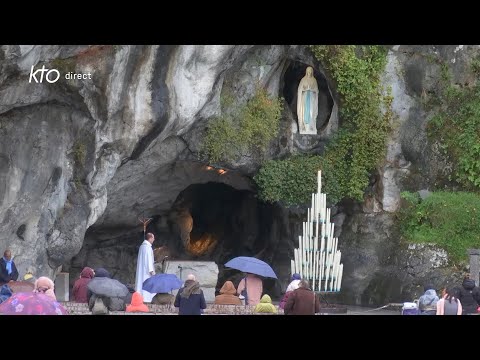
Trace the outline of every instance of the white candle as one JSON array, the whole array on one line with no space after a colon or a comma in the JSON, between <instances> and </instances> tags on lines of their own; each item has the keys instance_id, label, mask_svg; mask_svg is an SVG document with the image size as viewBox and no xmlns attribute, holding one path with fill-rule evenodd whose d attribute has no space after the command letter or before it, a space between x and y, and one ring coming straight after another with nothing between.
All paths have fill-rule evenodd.
<instances>
[{"instance_id":1,"label":"white candle","mask_svg":"<svg viewBox=\"0 0 480 360\"><path fill-rule=\"evenodd\" d=\"M313 221L315 212L315 195L316 194L312 193L311 198L311 214L310 221Z\"/></svg>"},{"instance_id":2,"label":"white candle","mask_svg":"<svg viewBox=\"0 0 480 360\"><path fill-rule=\"evenodd\" d=\"M324 220L324 211L323 196L324 195L320 194L320 218L323 223Z\"/></svg>"},{"instance_id":3,"label":"white candle","mask_svg":"<svg viewBox=\"0 0 480 360\"><path fill-rule=\"evenodd\" d=\"M331 228L330 232L333 239L334 236L334 223L331 223ZM335 243L332 243L332 247L335 247L335 251L336 250L336 246Z\"/></svg>"},{"instance_id":4,"label":"white candle","mask_svg":"<svg viewBox=\"0 0 480 360\"><path fill-rule=\"evenodd\" d=\"M312 277L312 251L313 250L309 249L308 256L308 279L311 279Z\"/></svg>"},{"instance_id":5,"label":"white candle","mask_svg":"<svg viewBox=\"0 0 480 360\"><path fill-rule=\"evenodd\" d=\"M294 272L297 273L298 273L298 249L294 249Z\"/></svg>"},{"instance_id":6,"label":"white candle","mask_svg":"<svg viewBox=\"0 0 480 360\"><path fill-rule=\"evenodd\" d=\"M320 271L319 280L321 281L323 279L325 263L324 265L324 252L320 252Z\"/></svg>"},{"instance_id":7,"label":"white candle","mask_svg":"<svg viewBox=\"0 0 480 360\"><path fill-rule=\"evenodd\" d=\"M315 253L316 252L312 251L312 284L311 286L313 291L315 291L315 284L316 270Z\"/></svg>"},{"instance_id":8,"label":"white candle","mask_svg":"<svg viewBox=\"0 0 480 360\"><path fill-rule=\"evenodd\" d=\"M316 192L321 193L322 184L321 171L320 169L318 172L318 180L319 182L318 191Z\"/></svg>"},{"instance_id":9,"label":"white candle","mask_svg":"<svg viewBox=\"0 0 480 360\"><path fill-rule=\"evenodd\" d=\"M341 287L341 284L343 276L343 264L340 264L339 273L339 281L337 283L337 291L340 291Z\"/></svg>"},{"instance_id":10,"label":"white candle","mask_svg":"<svg viewBox=\"0 0 480 360\"><path fill-rule=\"evenodd\" d=\"M322 198L322 218L325 223L326 213L326 194L321 194Z\"/></svg>"},{"instance_id":11,"label":"white candle","mask_svg":"<svg viewBox=\"0 0 480 360\"><path fill-rule=\"evenodd\" d=\"M335 277L336 277L335 286L335 291L338 291L339 276L340 268L340 254L338 254L338 263L337 265Z\"/></svg>"},{"instance_id":12,"label":"white candle","mask_svg":"<svg viewBox=\"0 0 480 360\"><path fill-rule=\"evenodd\" d=\"M310 233L308 235L309 246L309 250L313 249L313 222L314 221L310 222Z\"/></svg>"},{"instance_id":13,"label":"white candle","mask_svg":"<svg viewBox=\"0 0 480 360\"><path fill-rule=\"evenodd\" d=\"M325 291L329 291L327 289L329 281L330 271L330 267L328 263L327 264L325 275Z\"/></svg>"},{"instance_id":14,"label":"white candle","mask_svg":"<svg viewBox=\"0 0 480 360\"><path fill-rule=\"evenodd\" d=\"M317 193L320 193L321 191L321 173L320 169L317 173Z\"/></svg>"},{"instance_id":15,"label":"white candle","mask_svg":"<svg viewBox=\"0 0 480 360\"><path fill-rule=\"evenodd\" d=\"M298 272L301 276L302 274L302 264L303 258L302 260L303 242L303 237L301 236L299 236L299 248L297 252L298 256L298 269L297 274Z\"/></svg>"},{"instance_id":16,"label":"white candle","mask_svg":"<svg viewBox=\"0 0 480 360\"><path fill-rule=\"evenodd\" d=\"M325 248L325 224L322 224L321 232L320 245L320 251L323 252Z\"/></svg>"},{"instance_id":17,"label":"white candle","mask_svg":"<svg viewBox=\"0 0 480 360\"><path fill-rule=\"evenodd\" d=\"M302 278L307 276L306 271L307 253L307 240L306 236L304 236L303 241L303 251L302 258L303 256L302 271L303 273ZM306 230L307 228L307 223L306 225Z\"/></svg>"}]
</instances>

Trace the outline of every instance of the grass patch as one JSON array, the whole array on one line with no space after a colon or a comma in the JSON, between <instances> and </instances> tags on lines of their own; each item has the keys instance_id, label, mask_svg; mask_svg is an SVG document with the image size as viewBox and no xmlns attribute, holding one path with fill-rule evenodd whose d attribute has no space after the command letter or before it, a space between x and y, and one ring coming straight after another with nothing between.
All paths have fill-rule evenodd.
<instances>
[{"instance_id":1,"label":"grass patch","mask_svg":"<svg viewBox=\"0 0 480 360\"><path fill-rule=\"evenodd\" d=\"M480 194L465 192L434 192L422 201L415 194L407 193L402 193L402 198L408 203L401 211L401 228L404 238L413 243L433 243L445 249L449 255L449 259L454 263L468 260L468 248L480 248Z\"/></svg>"}]
</instances>

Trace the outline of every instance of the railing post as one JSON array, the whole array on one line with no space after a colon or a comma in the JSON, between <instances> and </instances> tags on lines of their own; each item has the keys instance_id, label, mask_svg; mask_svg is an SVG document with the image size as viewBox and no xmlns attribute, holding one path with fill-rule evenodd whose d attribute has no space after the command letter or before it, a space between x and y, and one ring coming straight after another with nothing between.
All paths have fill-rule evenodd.
<instances>
[{"instance_id":1,"label":"railing post","mask_svg":"<svg viewBox=\"0 0 480 360\"><path fill-rule=\"evenodd\" d=\"M468 251L470 258L470 278L474 280L476 285L479 286L480 268L480 249L469 249Z\"/></svg>"}]
</instances>

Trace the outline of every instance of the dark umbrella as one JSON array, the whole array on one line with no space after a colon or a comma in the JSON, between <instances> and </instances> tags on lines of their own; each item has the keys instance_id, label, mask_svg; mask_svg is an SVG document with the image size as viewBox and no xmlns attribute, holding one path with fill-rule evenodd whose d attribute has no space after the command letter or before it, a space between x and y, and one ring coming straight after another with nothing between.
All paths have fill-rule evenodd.
<instances>
[{"instance_id":1,"label":"dark umbrella","mask_svg":"<svg viewBox=\"0 0 480 360\"><path fill-rule=\"evenodd\" d=\"M174 274L161 273L153 276L149 278L143 282L142 289L147 291L151 293L167 293L175 289L181 288L183 284L181 280Z\"/></svg>"},{"instance_id":2,"label":"dark umbrella","mask_svg":"<svg viewBox=\"0 0 480 360\"><path fill-rule=\"evenodd\" d=\"M58 302L51 297L42 293L26 292L15 293L0 305L0 313L7 315L67 315L66 309Z\"/></svg>"},{"instance_id":3,"label":"dark umbrella","mask_svg":"<svg viewBox=\"0 0 480 360\"><path fill-rule=\"evenodd\" d=\"M230 268L235 269L248 273L259 275L265 277L273 278L277 279L276 275L272 268L265 262L258 259L252 257L248 257L240 256L241 257L236 257L227 262L225 266Z\"/></svg>"},{"instance_id":4,"label":"dark umbrella","mask_svg":"<svg viewBox=\"0 0 480 360\"><path fill-rule=\"evenodd\" d=\"M105 277L95 277L88 283L87 288L94 294L98 296L113 297L125 297L129 292L128 288L123 284L117 280Z\"/></svg>"}]
</instances>

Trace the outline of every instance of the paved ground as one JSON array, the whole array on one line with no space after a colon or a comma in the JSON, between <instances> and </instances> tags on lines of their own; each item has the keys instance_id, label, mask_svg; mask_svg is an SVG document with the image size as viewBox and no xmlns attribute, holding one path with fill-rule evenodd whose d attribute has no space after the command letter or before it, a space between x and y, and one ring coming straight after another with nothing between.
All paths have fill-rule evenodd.
<instances>
[{"instance_id":1,"label":"paved ground","mask_svg":"<svg viewBox=\"0 0 480 360\"><path fill-rule=\"evenodd\" d=\"M348 309L346 315L401 315L401 310L398 308L390 307L382 309L376 309L354 306L348 306L347 309Z\"/></svg>"}]
</instances>

